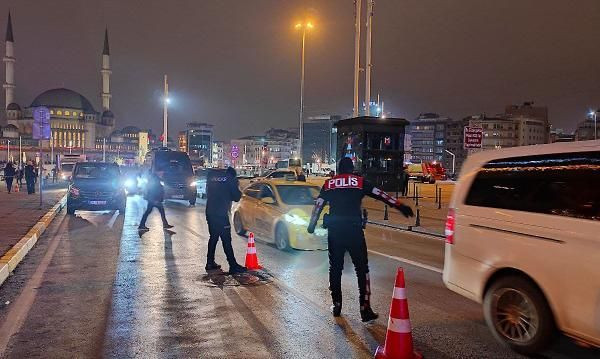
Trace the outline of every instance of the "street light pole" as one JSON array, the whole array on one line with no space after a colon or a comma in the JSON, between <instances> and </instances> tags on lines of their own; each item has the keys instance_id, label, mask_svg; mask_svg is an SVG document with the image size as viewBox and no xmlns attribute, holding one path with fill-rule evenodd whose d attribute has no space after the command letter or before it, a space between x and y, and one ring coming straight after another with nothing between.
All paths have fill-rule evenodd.
<instances>
[{"instance_id":1,"label":"street light pole","mask_svg":"<svg viewBox=\"0 0 600 359\"><path fill-rule=\"evenodd\" d=\"M106 162L106 138L103 138L103 162Z\"/></svg>"},{"instance_id":2,"label":"street light pole","mask_svg":"<svg viewBox=\"0 0 600 359\"><path fill-rule=\"evenodd\" d=\"M303 133L303 124L304 102L304 94L305 72L305 51L306 35L306 31L311 29L315 26L309 21L305 22L296 24L296 29L302 29L301 61L301 73L300 94L299 129L299 138L300 142L299 151L299 156L301 163L301 167L303 164Z\"/></svg>"},{"instance_id":3,"label":"street light pole","mask_svg":"<svg viewBox=\"0 0 600 359\"><path fill-rule=\"evenodd\" d=\"M168 143L167 140L168 132L167 134L168 128L168 101L169 103L168 94L168 87L167 76L165 73L164 78L164 96L163 103L164 101L163 110L163 147L167 147Z\"/></svg>"},{"instance_id":4,"label":"street light pole","mask_svg":"<svg viewBox=\"0 0 600 359\"><path fill-rule=\"evenodd\" d=\"M365 96L366 108L365 115L370 116L371 85L372 55L372 32L373 14L373 10L374 0L368 0L367 19L366 61L365 70L366 71L365 78Z\"/></svg>"},{"instance_id":5,"label":"street light pole","mask_svg":"<svg viewBox=\"0 0 600 359\"><path fill-rule=\"evenodd\" d=\"M359 97L360 63L360 50L361 17L361 0L355 0L355 46L354 69L354 86L353 113L353 117L358 117L359 111Z\"/></svg>"},{"instance_id":6,"label":"street light pole","mask_svg":"<svg viewBox=\"0 0 600 359\"><path fill-rule=\"evenodd\" d=\"M446 149L444 151L451 155L452 157L452 174L454 178L455 172L455 161L456 157L455 154L450 151Z\"/></svg>"},{"instance_id":7,"label":"street light pole","mask_svg":"<svg viewBox=\"0 0 600 359\"><path fill-rule=\"evenodd\" d=\"M597 116L598 110L594 111L594 140L597 140Z\"/></svg>"},{"instance_id":8,"label":"street light pole","mask_svg":"<svg viewBox=\"0 0 600 359\"><path fill-rule=\"evenodd\" d=\"M10 160L10 140L7 140L7 164Z\"/></svg>"}]
</instances>

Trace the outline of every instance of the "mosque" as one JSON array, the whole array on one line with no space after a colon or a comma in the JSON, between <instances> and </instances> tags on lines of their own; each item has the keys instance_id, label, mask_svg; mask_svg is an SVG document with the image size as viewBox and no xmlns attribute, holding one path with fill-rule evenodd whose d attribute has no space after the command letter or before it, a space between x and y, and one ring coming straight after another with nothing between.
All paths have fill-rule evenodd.
<instances>
[{"instance_id":1,"label":"mosque","mask_svg":"<svg viewBox=\"0 0 600 359\"><path fill-rule=\"evenodd\" d=\"M3 84L6 106L4 116L0 113L0 123L4 124L0 129L3 138L11 138L20 137L25 141L30 143L37 142L32 140L33 109L39 106L45 106L50 110L51 122L51 145L57 151L68 149L72 151L83 152L90 150L98 149L99 143L106 139L110 140L117 131L113 131L115 124L115 117L110 108L111 95L110 88L110 78L111 74L108 30L105 31L104 44L102 54L102 66L100 70L102 80L101 89L102 111L97 111L89 100L83 95L75 91L65 88L59 88L47 90L38 95L29 106L23 106L15 102L16 83L15 78L15 43L11 15L9 11L5 40L5 55L3 59L5 66L5 80ZM12 146L17 142L8 140Z\"/></svg>"}]
</instances>

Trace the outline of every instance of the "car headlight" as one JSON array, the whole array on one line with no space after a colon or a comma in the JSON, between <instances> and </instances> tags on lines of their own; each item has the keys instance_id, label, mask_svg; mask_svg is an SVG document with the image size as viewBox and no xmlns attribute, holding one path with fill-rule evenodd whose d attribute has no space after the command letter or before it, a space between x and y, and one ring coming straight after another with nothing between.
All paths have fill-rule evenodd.
<instances>
[{"instance_id":1,"label":"car headlight","mask_svg":"<svg viewBox=\"0 0 600 359\"><path fill-rule=\"evenodd\" d=\"M196 187L197 185L198 184L194 181L193 181L188 185L191 187Z\"/></svg>"},{"instance_id":2,"label":"car headlight","mask_svg":"<svg viewBox=\"0 0 600 359\"><path fill-rule=\"evenodd\" d=\"M124 183L125 186L128 187L133 187L135 184L133 179L127 179Z\"/></svg>"},{"instance_id":3,"label":"car headlight","mask_svg":"<svg viewBox=\"0 0 600 359\"><path fill-rule=\"evenodd\" d=\"M306 226L308 225L308 221L305 219L296 214L289 214L289 213L284 215L284 219L288 222L292 224L302 226Z\"/></svg>"},{"instance_id":4,"label":"car headlight","mask_svg":"<svg viewBox=\"0 0 600 359\"><path fill-rule=\"evenodd\" d=\"M160 181L161 186L165 186L165 183L162 181Z\"/></svg>"},{"instance_id":5,"label":"car headlight","mask_svg":"<svg viewBox=\"0 0 600 359\"><path fill-rule=\"evenodd\" d=\"M320 228L315 228L314 234L317 236L322 237L327 236L328 232L328 230L324 228L322 228L318 227Z\"/></svg>"},{"instance_id":6,"label":"car headlight","mask_svg":"<svg viewBox=\"0 0 600 359\"><path fill-rule=\"evenodd\" d=\"M67 179L67 176L64 174L62 174L61 177L64 181L65 180Z\"/></svg>"}]
</instances>

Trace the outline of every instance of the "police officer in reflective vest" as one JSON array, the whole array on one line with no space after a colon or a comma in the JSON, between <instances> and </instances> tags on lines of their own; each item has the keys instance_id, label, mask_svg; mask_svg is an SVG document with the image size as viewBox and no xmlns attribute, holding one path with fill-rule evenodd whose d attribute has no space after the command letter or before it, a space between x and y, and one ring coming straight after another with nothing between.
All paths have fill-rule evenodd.
<instances>
[{"instance_id":1,"label":"police officer in reflective vest","mask_svg":"<svg viewBox=\"0 0 600 359\"><path fill-rule=\"evenodd\" d=\"M333 301L332 312L335 317L340 316L342 304L341 279L345 253L348 251L354 264L357 276L360 298L360 312L362 321L365 322L376 319L379 315L370 308L370 291L367 249L363 231L363 220L361 210L362 198L367 195L381 201L398 210L406 217L414 216L411 208L401 203L370 183L362 177L353 174L354 170L353 161L346 157L340 160L338 167L338 175L326 180L316 201L308 228L308 233L313 233L324 206L329 203L329 214L324 216L323 226L328 228L328 241L330 268L329 273L330 289Z\"/></svg>"},{"instance_id":2,"label":"police officer in reflective vest","mask_svg":"<svg viewBox=\"0 0 600 359\"><path fill-rule=\"evenodd\" d=\"M229 266L229 272L232 274L245 272L246 268L238 264L235 257L231 242L231 228L229 220L229 214L232 201L238 202L242 195L239 187L239 183L234 169L230 167L226 170L210 170L207 176L206 195L207 193L206 216L210 236L208 244L206 271L213 270L222 268L215 261L215 252L217 243L220 237Z\"/></svg>"}]
</instances>

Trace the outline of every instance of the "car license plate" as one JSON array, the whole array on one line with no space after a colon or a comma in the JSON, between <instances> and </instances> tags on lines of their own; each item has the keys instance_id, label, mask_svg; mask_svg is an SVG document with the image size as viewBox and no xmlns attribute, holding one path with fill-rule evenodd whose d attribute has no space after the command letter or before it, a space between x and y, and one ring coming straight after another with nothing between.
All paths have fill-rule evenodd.
<instances>
[{"instance_id":1,"label":"car license plate","mask_svg":"<svg viewBox=\"0 0 600 359\"><path fill-rule=\"evenodd\" d=\"M184 197L184 195L182 194L178 195L172 195L171 198L176 199L183 199Z\"/></svg>"},{"instance_id":2,"label":"car license plate","mask_svg":"<svg viewBox=\"0 0 600 359\"><path fill-rule=\"evenodd\" d=\"M90 201L88 202L92 205L106 205L107 203L107 201Z\"/></svg>"}]
</instances>

